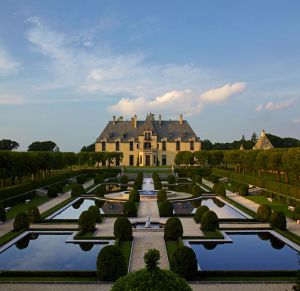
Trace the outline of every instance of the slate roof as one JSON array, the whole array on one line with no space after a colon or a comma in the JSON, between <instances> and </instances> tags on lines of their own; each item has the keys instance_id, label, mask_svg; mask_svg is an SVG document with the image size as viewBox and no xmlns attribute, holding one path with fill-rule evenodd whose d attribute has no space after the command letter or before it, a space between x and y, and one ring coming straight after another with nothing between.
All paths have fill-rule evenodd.
<instances>
[{"instance_id":1,"label":"slate roof","mask_svg":"<svg viewBox=\"0 0 300 291\"><path fill-rule=\"evenodd\" d=\"M273 146L266 135L264 130L262 130L261 134L257 142L253 148L256 149L261 149L265 150L266 149L270 149L274 148Z\"/></svg>"},{"instance_id":2,"label":"slate roof","mask_svg":"<svg viewBox=\"0 0 300 291\"><path fill-rule=\"evenodd\" d=\"M138 136L143 134L144 131L148 130L152 131L152 135L158 135L158 142L165 138L169 141L175 141L175 139L179 138L183 141L190 141L188 140L194 137L196 141L200 141L199 140L195 133L186 120L183 120L181 125L179 121L173 120L162 120L160 126L159 120L155 120L152 115L148 115L144 121L137 121L137 126L138 127L134 128L133 121L128 121L116 120L114 125L114 121L109 121L103 131L97 139L96 142L100 142L104 139L107 139L107 142L113 142L119 138L123 142L128 142L132 137L136 141L138 140Z\"/></svg>"}]
</instances>

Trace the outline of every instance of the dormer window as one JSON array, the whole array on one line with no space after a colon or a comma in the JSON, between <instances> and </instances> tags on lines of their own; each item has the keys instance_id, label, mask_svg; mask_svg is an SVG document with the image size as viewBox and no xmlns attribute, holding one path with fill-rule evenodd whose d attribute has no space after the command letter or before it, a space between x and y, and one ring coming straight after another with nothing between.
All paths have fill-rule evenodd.
<instances>
[{"instance_id":1,"label":"dormer window","mask_svg":"<svg viewBox=\"0 0 300 291\"><path fill-rule=\"evenodd\" d=\"M174 137L174 133L173 132L169 132L169 137L172 138Z\"/></svg>"},{"instance_id":2,"label":"dormer window","mask_svg":"<svg viewBox=\"0 0 300 291\"><path fill-rule=\"evenodd\" d=\"M111 132L109 135L110 138L113 138L114 136L113 132L112 134Z\"/></svg>"},{"instance_id":3,"label":"dormer window","mask_svg":"<svg viewBox=\"0 0 300 291\"><path fill-rule=\"evenodd\" d=\"M104 141L102 141L102 151L106 151L106 142Z\"/></svg>"},{"instance_id":4,"label":"dormer window","mask_svg":"<svg viewBox=\"0 0 300 291\"><path fill-rule=\"evenodd\" d=\"M145 132L144 135L144 139L147 140L151 140L151 132Z\"/></svg>"}]
</instances>

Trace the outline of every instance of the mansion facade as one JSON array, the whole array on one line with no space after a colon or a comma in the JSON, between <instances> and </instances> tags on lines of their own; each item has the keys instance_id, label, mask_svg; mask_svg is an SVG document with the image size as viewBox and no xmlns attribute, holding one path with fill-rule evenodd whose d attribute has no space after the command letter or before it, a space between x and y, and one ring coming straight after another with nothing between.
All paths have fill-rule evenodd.
<instances>
[{"instance_id":1,"label":"mansion facade","mask_svg":"<svg viewBox=\"0 0 300 291\"><path fill-rule=\"evenodd\" d=\"M130 121L124 121L122 116L117 119L113 115L113 120L108 123L96 141L95 148L95 152L122 152L123 156L122 165L129 166L145 166L168 165L173 165L176 154L180 151L190 151L192 152L201 150L201 143L199 138L195 133L186 120L184 120L181 114L179 120L162 120L160 114L158 120L155 119L155 115L150 113L145 120L137 120L137 116L132 117Z\"/></svg>"}]
</instances>

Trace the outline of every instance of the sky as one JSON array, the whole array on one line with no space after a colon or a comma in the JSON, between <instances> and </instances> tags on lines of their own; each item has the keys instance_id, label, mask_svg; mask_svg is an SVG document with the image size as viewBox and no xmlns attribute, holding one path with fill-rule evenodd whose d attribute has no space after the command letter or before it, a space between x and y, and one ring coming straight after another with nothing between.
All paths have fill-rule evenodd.
<instances>
[{"instance_id":1,"label":"sky","mask_svg":"<svg viewBox=\"0 0 300 291\"><path fill-rule=\"evenodd\" d=\"M83 145L88 145L94 142L114 114L129 120L135 113L141 121L149 113L162 114L162 119L178 119L181 113L201 139L209 139L214 142L226 142L240 139L243 134L249 139L254 131L259 134L262 129L279 136L300 138L300 0L281 1L275 0L234 0L181 1L177 0L149 1L58 0L30 1L0 0L0 139L6 138L19 142L21 150L27 150L28 145L35 141L51 140L57 143L61 151L79 151Z\"/></svg>"}]
</instances>

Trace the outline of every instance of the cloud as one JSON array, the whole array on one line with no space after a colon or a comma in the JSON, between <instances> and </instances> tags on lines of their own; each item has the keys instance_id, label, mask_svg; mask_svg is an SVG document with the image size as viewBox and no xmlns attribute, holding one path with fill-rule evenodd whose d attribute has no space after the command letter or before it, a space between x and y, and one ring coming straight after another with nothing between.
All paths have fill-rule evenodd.
<instances>
[{"instance_id":1,"label":"cloud","mask_svg":"<svg viewBox=\"0 0 300 291\"><path fill-rule=\"evenodd\" d=\"M21 66L20 63L13 59L7 51L2 47L0 47L0 75L7 75L15 73L19 70Z\"/></svg>"},{"instance_id":2,"label":"cloud","mask_svg":"<svg viewBox=\"0 0 300 291\"><path fill-rule=\"evenodd\" d=\"M15 95L1 95L0 93L0 105L20 105L25 103L25 98L23 96Z\"/></svg>"},{"instance_id":3,"label":"cloud","mask_svg":"<svg viewBox=\"0 0 300 291\"><path fill-rule=\"evenodd\" d=\"M182 113L188 116L196 114L200 112L206 104L213 103L222 102L234 95L243 91L247 88L245 83L236 83L232 84L227 84L221 87L208 90L200 94L194 90L171 91L164 94L153 99L148 99L144 97L132 98L133 99L123 98L116 104L109 107L109 111L114 112L118 112L125 115L142 114L149 112L166 112L178 115L178 114Z\"/></svg>"},{"instance_id":4,"label":"cloud","mask_svg":"<svg viewBox=\"0 0 300 291\"><path fill-rule=\"evenodd\" d=\"M300 118L296 118L296 120L295 118L293 122L297 124L298 123L300 123Z\"/></svg>"},{"instance_id":5,"label":"cloud","mask_svg":"<svg viewBox=\"0 0 300 291\"><path fill-rule=\"evenodd\" d=\"M294 104L297 99L298 98L290 98L290 99L275 103L271 101L265 104L261 104L256 107L256 111L259 112L265 110L272 111L276 111L285 109L290 107Z\"/></svg>"}]
</instances>

